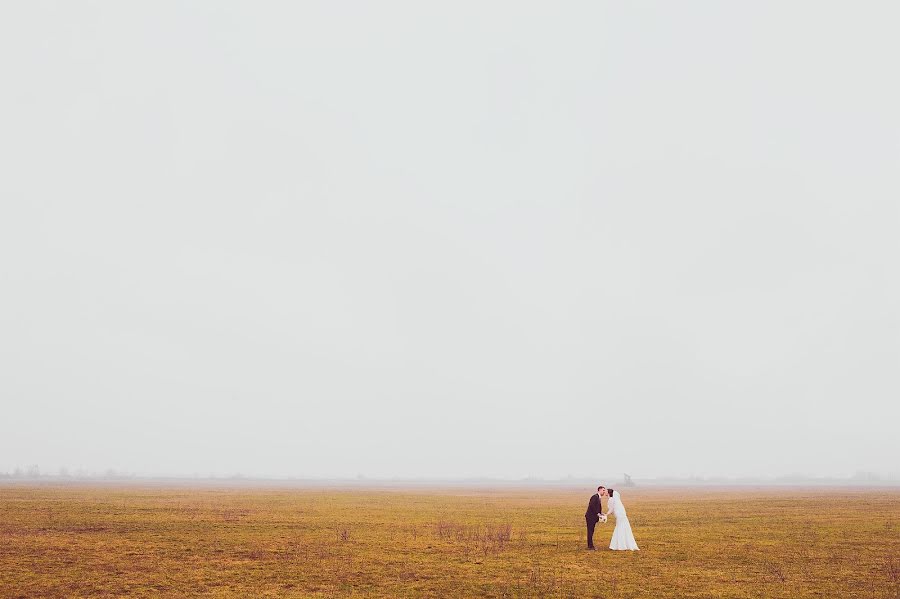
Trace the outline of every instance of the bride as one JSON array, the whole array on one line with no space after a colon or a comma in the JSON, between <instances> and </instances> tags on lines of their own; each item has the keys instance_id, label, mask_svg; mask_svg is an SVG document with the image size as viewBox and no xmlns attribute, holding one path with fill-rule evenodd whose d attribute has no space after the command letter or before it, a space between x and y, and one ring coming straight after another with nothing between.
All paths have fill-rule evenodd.
<instances>
[{"instance_id":1,"label":"bride","mask_svg":"<svg viewBox=\"0 0 900 599\"><path fill-rule=\"evenodd\" d=\"M600 495L608 498L607 509L605 516L612 514L616 517L616 524L611 539L609 548L612 550L640 550L634 538L626 512L620 496L619 492L609 489L603 488Z\"/></svg>"}]
</instances>

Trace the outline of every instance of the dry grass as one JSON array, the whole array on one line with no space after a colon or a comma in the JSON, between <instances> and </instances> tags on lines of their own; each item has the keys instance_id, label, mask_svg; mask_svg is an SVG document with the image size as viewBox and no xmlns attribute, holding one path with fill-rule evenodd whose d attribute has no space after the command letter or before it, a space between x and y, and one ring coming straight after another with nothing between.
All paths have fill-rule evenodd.
<instances>
[{"instance_id":1,"label":"dry grass","mask_svg":"<svg viewBox=\"0 0 900 599\"><path fill-rule=\"evenodd\" d=\"M583 490L338 489L30 486L0 485L0 597L140 596L283 597L335 596L442 597L717 597L740 598L865 597L895 599L900 597L900 490L661 490L629 489L623 494L641 553L584 552L584 510L589 493ZM613 521L597 528L598 547L606 546Z\"/></svg>"}]
</instances>

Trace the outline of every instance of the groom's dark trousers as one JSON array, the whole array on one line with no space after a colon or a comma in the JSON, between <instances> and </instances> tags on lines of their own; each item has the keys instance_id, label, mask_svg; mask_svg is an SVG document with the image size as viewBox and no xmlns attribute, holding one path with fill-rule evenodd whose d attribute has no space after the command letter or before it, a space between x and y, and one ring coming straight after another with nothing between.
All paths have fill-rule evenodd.
<instances>
[{"instance_id":1,"label":"groom's dark trousers","mask_svg":"<svg viewBox=\"0 0 900 599\"><path fill-rule=\"evenodd\" d=\"M587 541L589 549L594 549L593 541L593 537L596 523L596 520L586 517L587 533Z\"/></svg>"},{"instance_id":2,"label":"groom's dark trousers","mask_svg":"<svg viewBox=\"0 0 900 599\"><path fill-rule=\"evenodd\" d=\"M594 494L590 499L585 515L587 530L587 545L589 549L594 549L593 536L596 524L598 522L601 511L601 502L599 494Z\"/></svg>"}]
</instances>

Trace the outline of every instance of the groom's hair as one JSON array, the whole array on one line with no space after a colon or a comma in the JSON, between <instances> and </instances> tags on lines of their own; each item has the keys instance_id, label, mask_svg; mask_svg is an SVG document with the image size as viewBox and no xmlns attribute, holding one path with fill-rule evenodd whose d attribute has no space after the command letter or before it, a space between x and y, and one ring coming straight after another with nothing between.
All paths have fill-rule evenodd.
<instances>
[{"instance_id":1,"label":"groom's hair","mask_svg":"<svg viewBox=\"0 0 900 599\"><path fill-rule=\"evenodd\" d=\"M598 492L602 489L606 489L605 488L604 486L598 486L597 490Z\"/></svg>"}]
</instances>

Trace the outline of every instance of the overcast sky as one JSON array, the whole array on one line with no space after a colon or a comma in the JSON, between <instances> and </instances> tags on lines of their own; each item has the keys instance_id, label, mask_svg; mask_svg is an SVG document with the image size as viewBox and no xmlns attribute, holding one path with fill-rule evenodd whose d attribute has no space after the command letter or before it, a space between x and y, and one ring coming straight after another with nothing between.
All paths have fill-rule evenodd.
<instances>
[{"instance_id":1,"label":"overcast sky","mask_svg":"<svg viewBox=\"0 0 900 599\"><path fill-rule=\"evenodd\" d=\"M900 5L894 2L224 2L2 2L0 20L0 471L37 464L45 471L112 468L137 474L422 477L745 475L897 473L900 454L900 229Z\"/></svg>"}]
</instances>

